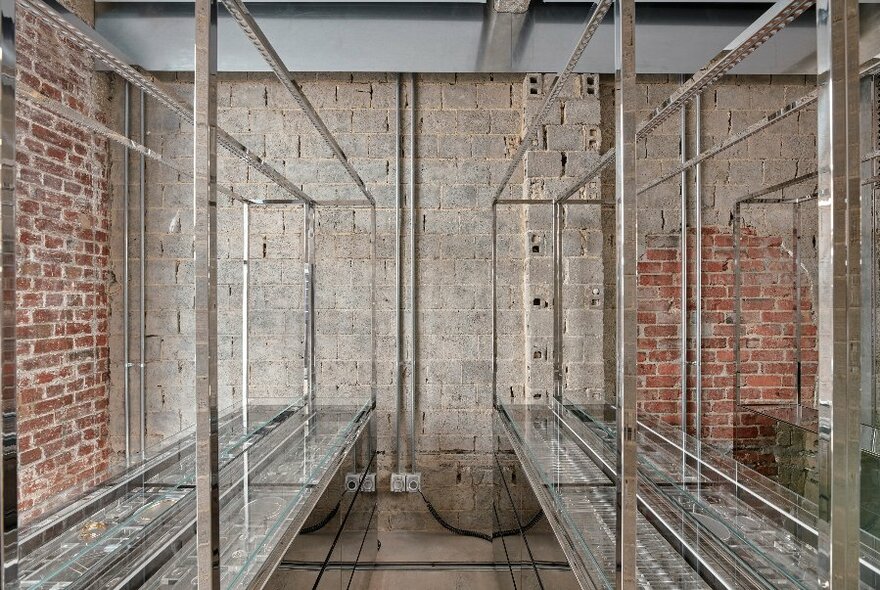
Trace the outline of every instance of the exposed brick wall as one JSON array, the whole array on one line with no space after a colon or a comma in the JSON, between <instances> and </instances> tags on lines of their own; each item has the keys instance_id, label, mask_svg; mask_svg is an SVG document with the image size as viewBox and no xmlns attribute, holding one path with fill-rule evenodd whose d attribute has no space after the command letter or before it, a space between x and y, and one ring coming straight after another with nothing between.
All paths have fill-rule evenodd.
<instances>
[{"instance_id":1,"label":"exposed brick wall","mask_svg":"<svg viewBox=\"0 0 880 590\"><path fill-rule=\"evenodd\" d=\"M795 401L797 376L795 319L796 287L792 255L779 236L759 235L755 229L747 226L741 229L741 402L746 403L791 403ZM738 410L735 406L733 235L729 228L712 226L703 228L701 244L703 259L702 436L716 445L731 448L740 460L768 475L776 475L776 424L766 418ZM680 355L681 282L680 247L677 235L647 236L646 247L638 265L639 303L639 411L675 425L680 424L681 378ZM805 404L813 404L818 355L809 277L801 268L801 370L802 398ZM695 376L689 375L689 426L693 429ZM692 263L688 273L689 309L694 306L694 271ZM689 339L689 361L694 361L693 339ZM694 247L695 233L690 234L690 248Z\"/></svg>"},{"instance_id":2,"label":"exposed brick wall","mask_svg":"<svg viewBox=\"0 0 880 590\"><path fill-rule=\"evenodd\" d=\"M108 290L109 276L108 151L106 143L89 132L19 101L16 121L18 260L17 298L20 482L19 506L25 520L49 508L60 491L79 490L100 480L108 466L110 451L108 443ZM52 30L19 8L17 39L18 79L46 95L88 115L100 118L97 84L91 60L79 48L56 36Z\"/></svg>"}]
</instances>

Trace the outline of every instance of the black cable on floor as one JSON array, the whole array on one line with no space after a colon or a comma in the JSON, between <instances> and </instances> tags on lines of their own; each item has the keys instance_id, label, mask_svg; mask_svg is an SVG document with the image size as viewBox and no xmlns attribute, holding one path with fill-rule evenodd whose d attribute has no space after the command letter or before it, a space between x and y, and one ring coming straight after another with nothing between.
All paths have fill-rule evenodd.
<instances>
[{"instance_id":1,"label":"black cable on floor","mask_svg":"<svg viewBox=\"0 0 880 590\"><path fill-rule=\"evenodd\" d=\"M330 513L317 523L308 527L301 528L300 534L310 534L316 532L326 526L337 514L339 510L341 503L341 499L330 512Z\"/></svg>"},{"instance_id":2,"label":"black cable on floor","mask_svg":"<svg viewBox=\"0 0 880 590\"><path fill-rule=\"evenodd\" d=\"M425 493L419 492L432 516L442 527L456 535L472 537L481 539L490 542L497 538L517 535L526 532L536 525L543 515L542 510L539 510L522 528L522 532L518 529L511 529L500 531L496 531L491 534L483 533L479 531L458 528L450 524L445 520L440 515L424 494Z\"/></svg>"}]
</instances>

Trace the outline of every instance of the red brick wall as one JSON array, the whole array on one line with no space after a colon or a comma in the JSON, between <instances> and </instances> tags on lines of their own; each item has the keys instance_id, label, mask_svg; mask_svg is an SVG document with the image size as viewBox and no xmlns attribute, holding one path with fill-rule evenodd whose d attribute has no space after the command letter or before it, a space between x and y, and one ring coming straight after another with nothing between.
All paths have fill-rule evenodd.
<instances>
[{"instance_id":1,"label":"red brick wall","mask_svg":"<svg viewBox=\"0 0 880 590\"><path fill-rule=\"evenodd\" d=\"M25 520L46 509L59 491L82 489L101 480L109 462L108 427L108 312L109 252L108 145L92 134L19 100L17 107L16 146L19 169L16 187L18 238L18 354L20 485L19 506ZM90 116L98 116L93 64L81 49L58 37L47 27L19 8L17 38L19 81Z\"/></svg>"},{"instance_id":2,"label":"red brick wall","mask_svg":"<svg viewBox=\"0 0 880 590\"><path fill-rule=\"evenodd\" d=\"M703 345L702 352L703 438L733 449L739 459L767 474L775 473L775 461L772 447L775 443L775 424L767 419L735 410L733 234L729 228L706 227L702 237L703 275ZM791 256L779 237L757 235L753 229L746 227L742 231L742 291L741 365L743 402L792 402L796 396L795 278ZM680 346L681 280L678 235L648 236L646 249L639 264L639 361L640 411L672 424L680 425ZM802 395L805 403L812 403L818 359L809 280L801 269L802 345ZM688 274L688 307L694 308L694 270L690 268ZM694 378L691 374L688 385L689 399L693 400ZM695 406L692 400L688 407L689 420L692 427ZM689 343L689 358L693 360L694 351L692 338ZM688 248L694 249L693 234Z\"/></svg>"}]
</instances>

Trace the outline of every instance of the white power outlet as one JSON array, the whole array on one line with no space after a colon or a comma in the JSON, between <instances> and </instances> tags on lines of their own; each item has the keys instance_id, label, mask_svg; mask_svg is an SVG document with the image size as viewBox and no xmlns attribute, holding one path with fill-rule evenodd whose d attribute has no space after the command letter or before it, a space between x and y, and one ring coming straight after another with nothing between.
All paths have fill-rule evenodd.
<instances>
[{"instance_id":1,"label":"white power outlet","mask_svg":"<svg viewBox=\"0 0 880 590\"><path fill-rule=\"evenodd\" d=\"M391 491L393 493L401 493L406 491L406 474L402 473L391 473L390 485Z\"/></svg>"}]
</instances>

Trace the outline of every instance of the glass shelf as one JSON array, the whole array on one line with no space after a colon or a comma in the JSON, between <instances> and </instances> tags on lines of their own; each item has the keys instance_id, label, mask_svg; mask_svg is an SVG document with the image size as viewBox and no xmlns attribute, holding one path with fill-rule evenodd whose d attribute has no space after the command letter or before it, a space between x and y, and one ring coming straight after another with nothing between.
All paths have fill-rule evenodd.
<instances>
[{"instance_id":1,"label":"glass shelf","mask_svg":"<svg viewBox=\"0 0 880 590\"><path fill-rule=\"evenodd\" d=\"M500 412L517 454L528 462L525 469L536 474L543 492L551 499L552 505L543 508L556 514L568 537L575 540L574 548L587 572L580 572L580 576L589 578L599 587L614 588L615 552L616 488L602 460L589 457L583 450L572 431L566 428L545 405L517 405L500 407ZM638 535L637 561L639 568L639 588L710 588L704 580L648 521L642 514L637 517Z\"/></svg>"},{"instance_id":2,"label":"glass shelf","mask_svg":"<svg viewBox=\"0 0 880 590\"><path fill-rule=\"evenodd\" d=\"M744 410L773 419L778 422L784 423L802 430L814 433L818 433L818 410L812 407L796 404L741 404L739 407Z\"/></svg>"},{"instance_id":3,"label":"glass shelf","mask_svg":"<svg viewBox=\"0 0 880 590\"><path fill-rule=\"evenodd\" d=\"M195 509L194 475L195 471L194 437L192 433L173 442L166 450L102 486L69 508L28 527L22 537L21 588L89 588L118 583L152 570L171 556L169 547L178 546L194 535ZM251 426L245 433L239 412L228 413L221 422L220 433L221 487L231 490L242 477L242 471L234 467L247 461L247 455L259 455L262 459L250 461L254 469L259 469L280 450L312 445L311 430L318 421L309 419L302 401L286 406L255 406L250 410ZM358 415L362 411L351 409L349 416Z\"/></svg>"},{"instance_id":4,"label":"glass shelf","mask_svg":"<svg viewBox=\"0 0 880 590\"><path fill-rule=\"evenodd\" d=\"M220 548L221 588L244 588L257 577L284 535L292 527L299 528L311 511L309 500L316 501L321 493L322 483L334 474L337 467L360 434L368 419L369 405L358 407L331 406L319 408L314 416L305 423L306 429L293 435L294 440L275 441L271 449L255 449L239 457L233 470L241 473L233 482L221 482ZM148 589L194 588L197 572L195 539L193 538L143 586Z\"/></svg>"},{"instance_id":5,"label":"glass shelf","mask_svg":"<svg viewBox=\"0 0 880 590\"><path fill-rule=\"evenodd\" d=\"M737 566L737 572L779 587L815 588L817 576L817 506L773 481L739 464L727 456L668 425L641 419L637 436L640 478L654 488L655 494L680 514L682 526L679 535L688 536L688 529L695 529L701 534L703 549L719 554L726 553ZM567 406L561 409L578 419L573 427L605 433L603 440L610 446L614 446L614 408L609 406ZM877 549L880 543L871 535L863 531L863 551L862 556L863 588L874 588L878 569ZM706 547L706 539L712 540L716 547Z\"/></svg>"}]
</instances>

